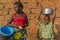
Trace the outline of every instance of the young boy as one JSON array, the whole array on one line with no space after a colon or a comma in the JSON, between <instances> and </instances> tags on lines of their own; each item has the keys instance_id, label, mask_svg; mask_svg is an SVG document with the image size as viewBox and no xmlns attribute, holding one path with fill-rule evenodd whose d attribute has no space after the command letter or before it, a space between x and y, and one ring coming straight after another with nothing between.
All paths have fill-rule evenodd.
<instances>
[{"instance_id":1,"label":"young boy","mask_svg":"<svg viewBox=\"0 0 60 40\"><path fill-rule=\"evenodd\" d=\"M53 15L52 20L51 22L50 20L50 16L49 15L45 15L43 21L42 21L40 17L41 15L40 13L39 19L38 17L40 27L39 30L39 32L40 40L52 40L52 32L55 19L56 15L55 17L56 14Z\"/></svg>"},{"instance_id":2,"label":"young boy","mask_svg":"<svg viewBox=\"0 0 60 40\"><path fill-rule=\"evenodd\" d=\"M9 21L9 20L8 25L13 26L17 28L20 29L20 32L22 32L23 34L22 38L20 40L26 40L26 29L25 28L28 25L28 18L27 18L27 15L22 10L23 9L23 4L21 2L18 1L18 2L16 2L14 3L14 10L15 10L15 12ZM12 40L14 40L13 38ZM19 30L18 30L19 31ZM14 35L14 34L13 34Z\"/></svg>"}]
</instances>

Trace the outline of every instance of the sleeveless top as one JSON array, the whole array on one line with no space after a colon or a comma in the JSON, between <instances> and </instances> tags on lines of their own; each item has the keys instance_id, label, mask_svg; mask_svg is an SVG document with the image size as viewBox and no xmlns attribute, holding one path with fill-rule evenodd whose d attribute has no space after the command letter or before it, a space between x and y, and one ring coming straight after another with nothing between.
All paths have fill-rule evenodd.
<instances>
[{"instance_id":1,"label":"sleeveless top","mask_svg":"<svg viewBox=\"0 0 60 40\"><path fill-rule=\"evenodd\" d=\"M24 12L23 17L18 17L17 18L16 13L14 13L13 18L13 24L17 25L18 26L24 25L25 23L26 18L26 14Z\"/></svg>"}]
</instances>

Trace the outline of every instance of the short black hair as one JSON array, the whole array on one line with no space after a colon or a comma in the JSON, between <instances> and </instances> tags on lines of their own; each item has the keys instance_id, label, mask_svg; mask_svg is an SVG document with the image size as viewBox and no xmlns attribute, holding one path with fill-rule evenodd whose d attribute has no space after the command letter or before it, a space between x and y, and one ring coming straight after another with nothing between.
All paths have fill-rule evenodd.
<instances>
[{"instance_id":1,"label":"short black hair","mask_svg":"<svg viewBox=\"0 0 60 40\"><path fill-rule=\"evenodd\" d=\"M15 2L14 5L16 5L16 4L23 9L23 4L19 1Z\"/></svg>"},{"instance_id":2,"label":"short black hair","mask_svg":"<svg viewBox=\"0 0 60 40\"><path fill-rule=\"evenodd\" d=\"M47 16L50 22L50 16L49 15L45 15L46 18Z\"/></svg>"}]
</instances>

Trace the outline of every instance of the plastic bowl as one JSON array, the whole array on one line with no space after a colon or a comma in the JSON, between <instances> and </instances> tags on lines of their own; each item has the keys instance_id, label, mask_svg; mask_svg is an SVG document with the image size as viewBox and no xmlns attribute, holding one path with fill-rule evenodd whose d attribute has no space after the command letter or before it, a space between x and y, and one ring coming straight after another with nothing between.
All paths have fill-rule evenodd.
<instances>
[{"instance_id":1,"label":"plastic bowl","mask_svg":"<svg viewBox=\"0 0 60 40\"><path fill-rule=\"evenodd\" d=\"M4 26L0 28L0 34L4 36L10 36L14 33L14 29L12 27L8 26Z\"/></svg>"}]
</instances>

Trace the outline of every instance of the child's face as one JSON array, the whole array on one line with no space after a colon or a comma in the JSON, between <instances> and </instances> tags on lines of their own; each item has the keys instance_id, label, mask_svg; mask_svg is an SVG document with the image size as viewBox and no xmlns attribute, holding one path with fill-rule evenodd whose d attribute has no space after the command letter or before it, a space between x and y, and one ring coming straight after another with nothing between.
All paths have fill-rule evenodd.
<instances>
[{"instance_id":1,"label":"child's face","mask_svg":"<svg viewBox=\"0 0 60 40\"><path fill-rule=\"evenodd\" d=\"M44 24L48 24L49 22L49 18L48 17L44 17Z\"/></svg>"},{"instance_id":2,"label":"child's face","mask_svg":"<svg viewBox=\"0 0 60 40\"><path fill-rule=\"evenodd\" d=\"M17 13L21 11L22 11L21 7L20 7L16 4L14 5L14 9Z\"/></svg>"}]
</instances>

